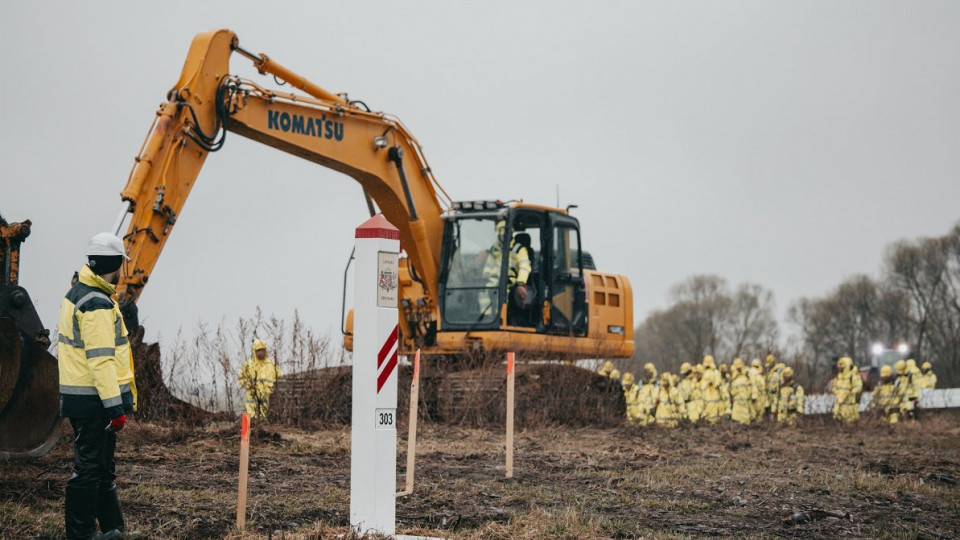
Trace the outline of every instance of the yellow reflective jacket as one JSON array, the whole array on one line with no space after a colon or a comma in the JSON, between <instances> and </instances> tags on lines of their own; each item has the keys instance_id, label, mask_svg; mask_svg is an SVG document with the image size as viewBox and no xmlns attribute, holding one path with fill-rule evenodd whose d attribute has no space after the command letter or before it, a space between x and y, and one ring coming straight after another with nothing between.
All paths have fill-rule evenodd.
<instances>
[{"instance_id":1,"label":"yellow reflective jacket","mask_svg":"<svg viewBox=\"0 0 960 540\"><path fill-rule=\"evenodd\" d=\"M68 292L61 304L58 325L58 354L61 416L76 418L116 417L135 410L134 366L126 328L117 303L113 298L116 289L85 265L79 274L79 281Z\"/></svg>"},{"instance_id":2,"label":"yellow reflective jacket","mask_svg":"<svg viewBox=\"0 0 960 540\"><path fill-rule=\"evenodd\" d=\"M260 397L268 397L272 392L273 386L280 377L281 373L276 363L273 359L268 357L262 360L258 359L254 356L247 361L242 367L238 376L241 387L245 389L248 393L256 392Z\"/></svg>"}]
</instances>

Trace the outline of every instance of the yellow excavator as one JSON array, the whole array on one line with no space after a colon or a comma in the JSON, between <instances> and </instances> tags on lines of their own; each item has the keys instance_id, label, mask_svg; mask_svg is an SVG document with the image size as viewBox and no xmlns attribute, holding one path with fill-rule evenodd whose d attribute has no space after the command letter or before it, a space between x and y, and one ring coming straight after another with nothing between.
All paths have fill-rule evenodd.
<instances>
[{"instance_id":1,"label":"yellow excavator","mask_svg":"<svg viewBox=\"0 0 960 540\"><path fill-rule=\"evenodd\" d=\"M526 358L627 358L633 354L632 289L626 276L597 271L581 243L579 222L565 209L496 200L453 201L438 183L416 139L395 116L370 110L364 102L325 90L263 54L254 54L242 48L236 35L227 29L198 34L191 45L180 77L159 108L121 195L122 206L112 229L123 237L129 255L116 294L126 316L135 317L135 306L172 231L207 156L223 147L228 131L345 174L361 184L372 215L378 209L400 232L403 257L398 274L401 354L421 353L443 359L513 350ZM229 61L234 53L251 61L258 72L304 93L282 92L230 74ZM525 246L531 263L523 301L516 300L508 255ZM352 348L352 314L344 314L345 347Z\"/></svg>"}]
</instances>

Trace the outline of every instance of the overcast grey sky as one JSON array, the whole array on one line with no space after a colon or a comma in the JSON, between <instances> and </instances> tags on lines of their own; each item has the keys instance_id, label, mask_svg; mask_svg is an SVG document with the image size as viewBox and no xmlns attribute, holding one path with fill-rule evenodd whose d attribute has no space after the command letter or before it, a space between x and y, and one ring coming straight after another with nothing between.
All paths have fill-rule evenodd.
<instances>
[{"instance_id":1,"label":"overcast grey sky","mask_svg":"<svg viewBox=\"0 0 960 540\"><path fill-rule=\"evenodd\" d=\"M225 27L237 31L243 48L268 55L331 91L342 92L401 118L420 141L439 181L455 199L517 199L547 204L578 204L584 242L602 270L627 274L634 287L636 321L666 304L669 287L692 273L715 273L735 283L752 281L774 290L780 313L800 296L822 295L850 274L878 272L885 245L900 238L944 234L960 217L960 2L892 2L871 0L842 2L336 2L4 2L0 10L0 211L9 220L33 219L34 233L24 246L21 282L32 294L46 326L55 326L58 306L90 236L111 226L127 176L156 108L179 75L191 38L198 32ZM286 317L297 307L313 329L337 331L342 275L356 226L367 217L361 190L352 179L231 134L223 151L210 156L139 304L149 337L171 337L179 327L251 314L255 306ZM256 78L247 60L234 57L233 72Z\"/></svg>"}]
</instances>

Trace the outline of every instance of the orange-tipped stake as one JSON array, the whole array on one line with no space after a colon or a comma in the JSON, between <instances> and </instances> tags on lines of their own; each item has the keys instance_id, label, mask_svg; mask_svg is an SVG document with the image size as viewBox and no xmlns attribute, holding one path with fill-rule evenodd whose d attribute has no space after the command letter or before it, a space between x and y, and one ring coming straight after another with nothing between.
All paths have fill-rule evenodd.
<instances>
[{"instance_id":1,"label":"orange-tipped stake","mask_svg":"<svg viewBox=\"0 0 960 540\"><path fill-rule=\"evenodd\" d=\"M239 480L237 506L236 521L237 529L242 530L245 526L245 514L247 494L248 465L249 461L250 431L250 421L248 415L244 412L241 416L241 434L240 449Z\"/></svg>"},{"instance_id":2,"label":"orange-tipped stake","mask_svg":"<svg viewBox=\"0 0 960 540\"><path fill-rule=\"evenodd\" d=\"M507 385L506 430L506 478L513 478L514 425L514 380L515 376L514 361L514 352L507 353Z\"/></svg>"},{"instance_id":3,"label":"orange-tipped stake","mask_svg":"<svg viewBox=\"0 0 960 540\"><path fill-rule=\"evenodd\" d=\"M411 383L410 400L409 424L405 481L405 490L397 494L399 496L412 494L414 487L415 459L417 440L417 427L419 383L420 359L421 353L419 349L416 352L413 367L413 374Z\"/></svg>"}]
</instances>

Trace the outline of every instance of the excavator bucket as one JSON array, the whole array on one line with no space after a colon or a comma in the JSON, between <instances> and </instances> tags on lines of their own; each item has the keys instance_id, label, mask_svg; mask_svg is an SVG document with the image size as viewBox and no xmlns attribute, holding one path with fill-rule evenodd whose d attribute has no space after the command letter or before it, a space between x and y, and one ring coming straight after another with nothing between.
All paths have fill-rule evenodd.
<instances>
[{"instance_id":1,"label":"excavator bucket","mask_svg":"<svg viewBox=\"0 0 960 540\"><path fill-rule=\"evenodd\" d=\"M55 443L58 437L61 420L58 416L58 361L39 342L22 339L20 331L12 318L0 318L0 461L4 460L37 457L46 454Z\"/></svg>"},{"instance_id":2,"label":"excavator bucket","mask_svg":"<svg viewBox=\"0 0 960 540\"><path fill-rule=\"evenodd\" d=\"M58 416L59 400L59 376L57 359L47 351L50 344L49 333L43 326L26 290L17 285L19 269L19 245L30 234L30 221L9 224L0 217L0 460L37 457L46 454L57 440L61 420Z\"/></svg>"}]
</instances>

